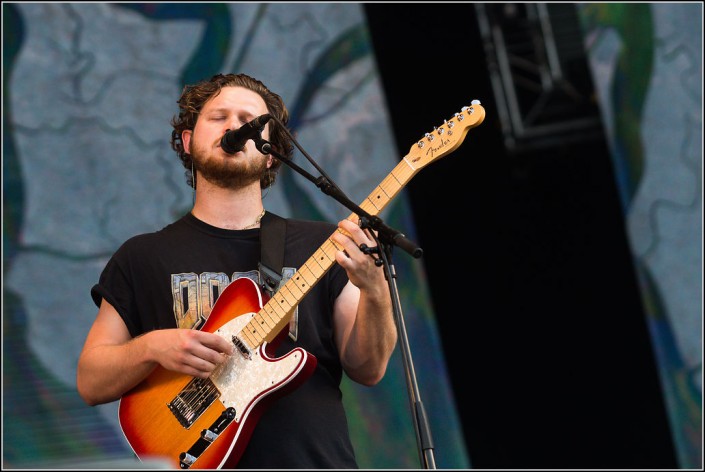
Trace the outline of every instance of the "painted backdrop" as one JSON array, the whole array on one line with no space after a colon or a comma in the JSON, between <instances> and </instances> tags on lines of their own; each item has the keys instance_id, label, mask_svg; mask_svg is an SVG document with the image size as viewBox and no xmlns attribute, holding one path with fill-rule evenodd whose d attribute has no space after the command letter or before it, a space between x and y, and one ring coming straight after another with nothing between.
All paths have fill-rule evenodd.
<instances>
[{"instance_id":1,"label":"painted backdrop","mask_svg":"<svg viewBox=\"0 0 705 472\"><path fill-rule=\"evenodd\" d=\"M702 309L702 152L703 146L702 71L703 3L608 3L580 4L579 8L585 28L588 52L606 128L630 242L656 358L678 461L682 468L698 469L702 467Z\"/></svg>"},{"instance_id":2,"label":"painted backdrop","mask_svg":"<svg viewBox=\"0 0 705 472\"><path fill-rule=\"evenodd\" d=\"M134 234L157 230L190 209L191 198L182 167L169 145L170 119L177 111L176 101L184 85L220 72L244 72L256 77L283 96L292 113L291 126L302 146L354 201L360 203L403 157L395 147L361 6L349 3L158 3L3 3L3 465L10 467L95 464L108 465L133 458L117 423L117 403L92 408L84 405L75 389L76 363L85 335L97 311L88 294L104 265L119 244ZM421 392L429 417L438 468L465 468L469 465L442 354L421 263L401 251L394 252L405 318ZM420 464L404 373L398 349L385 380L372 390L345 383L344 392L359 464L366 468L418 468ZM286 170L265 199L266 208L282 215L336 222L350 212L295 172ZM413 240L414 225L403 193L380 216ZM299 153L296 162L316 175Z\"/></svg>"}]
</instances>

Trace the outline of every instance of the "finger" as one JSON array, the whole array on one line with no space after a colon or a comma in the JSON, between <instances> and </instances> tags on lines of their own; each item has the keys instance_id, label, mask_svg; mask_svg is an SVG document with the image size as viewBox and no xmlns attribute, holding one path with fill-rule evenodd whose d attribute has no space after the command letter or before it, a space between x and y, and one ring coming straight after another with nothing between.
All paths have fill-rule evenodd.
<instances>
[{"instance_id":1,"label":"finger","mask_svg":"<svg viewBox=\"0 0 705 472\"><path fill-rule=\"evenodd\" d=\"M361 253L359 246L352 238L346 235L339 232L336 232L333 236L334 241L339 245L338 249L344 253L347 258L352 258L357 259L357 254Z\"/></svg>"},{"instance_id":2,"label":"finger","mask_svg":"<svg viewBox=\"0 0 705 472\"><path fill-rule=\"evenodd\" d=\"M200 331L196 331L199 335L199 342L206 347L210 349L219 353L223 353L228 355L232 355L234 349L233 344L222 337L218 334Z\"/></svg>"},{"instance_id":3,"label":"finger","mask_svg":"<svg viewBox=\"0 0 705 472\"><path fill-rule=\"evenodd\" d=\"M364 242L369 242L370 239L367 233L356 223L352 221L346 219L339 222L339 227L349 233L349 236L355 241L357 241L357 244Z\"/></svg>"},{"instance_id":4,"label":"finger","mask_svg":"<svg viewBox=\"0 0 705 472\"><path fill-rule=\"evenodd\" d=\"M206 378L213 372L216 367L217 366L213 364L198 358L193 358L194 360L189 364L184 365L183 371L187 374L193 376L202 378Z\"/></svg>"},{"instance_id":5,"label":"finger","mask_svg":"<svg viewBox=\"0 0 705 472\"><path fill-rule=\"evenodd\" d=\"M373 240L369 237L367 233L354 223L348 220L344 220L339 223L339 229L337 232L340 236L335 240L344 245L346 239L352 241L352 244L358 247L359 249L364 250L364 247L370 247L374 245ZM348 251L353 248L345 247L344 250Z\"/></svg>"}]
</instances>

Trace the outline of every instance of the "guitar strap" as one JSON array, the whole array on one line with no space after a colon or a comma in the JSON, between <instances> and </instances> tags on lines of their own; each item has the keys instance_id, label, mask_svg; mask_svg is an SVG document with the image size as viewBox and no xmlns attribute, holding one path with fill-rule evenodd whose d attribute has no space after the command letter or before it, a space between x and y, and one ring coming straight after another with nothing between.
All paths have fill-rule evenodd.
<instances>
[{"instance_id":1,"label":"guitar strap","mask_svg":"<svg viewBox=\"0 0 705 472\"><path fill-rule=\"evenodd\" d=\"M262 288L267 292L270 297L278 290L282 277L286 231L286 219L268 211L262 218L260 222L260 234L261 256L259 264L259 269Z\"/></svg>"}]
</instances>

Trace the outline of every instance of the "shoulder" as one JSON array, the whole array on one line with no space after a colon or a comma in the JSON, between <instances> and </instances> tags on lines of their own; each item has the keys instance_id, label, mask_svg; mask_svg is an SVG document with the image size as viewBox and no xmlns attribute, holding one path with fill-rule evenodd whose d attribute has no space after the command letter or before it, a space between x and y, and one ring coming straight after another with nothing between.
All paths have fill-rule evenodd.
<instances>
[{"instance_id":1,"label":"shoulder","mask_svg":"<svg viewBox=\"0 0 705 472\"><path fill-rule=\"evenodd\" d=\"M133 253L142 254L146 252L148 253L160 247L164 247L168 242L182 237L188 230L188 226L183 217L155 231L138 234L131 237L124 241L117 251L118 254Z\"/></svg>"}]
</instances>

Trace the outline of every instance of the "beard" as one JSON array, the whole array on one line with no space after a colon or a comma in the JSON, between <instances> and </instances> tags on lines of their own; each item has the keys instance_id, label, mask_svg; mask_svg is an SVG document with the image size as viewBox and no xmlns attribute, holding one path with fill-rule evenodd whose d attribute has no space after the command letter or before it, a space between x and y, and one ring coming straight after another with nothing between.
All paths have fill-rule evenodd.
<instances>
[{"instance_id":1,"label":"beard","mask_svg":"<svg viewBox=\"0 0 705 472\"><path fill-rule=\"evenodd\" d=\"M193 145L191 157L194 165L194 169L199 171L202 178L216 186L225 189L239 189L247 187L251 185L255 182L259 182L267 169L267 157L263 155L252 157L220 159L209 155L209 151L202 147Z\"/></svg>"}]
</instances>

